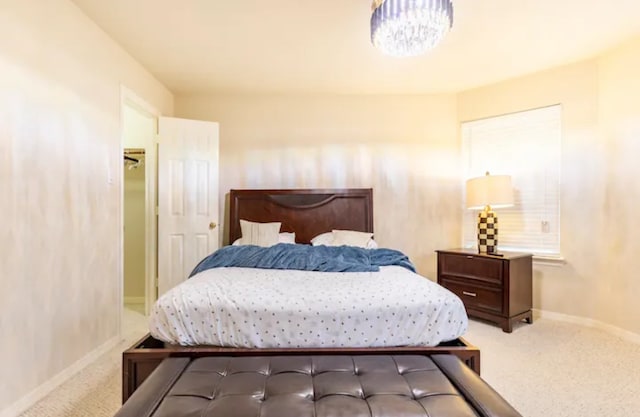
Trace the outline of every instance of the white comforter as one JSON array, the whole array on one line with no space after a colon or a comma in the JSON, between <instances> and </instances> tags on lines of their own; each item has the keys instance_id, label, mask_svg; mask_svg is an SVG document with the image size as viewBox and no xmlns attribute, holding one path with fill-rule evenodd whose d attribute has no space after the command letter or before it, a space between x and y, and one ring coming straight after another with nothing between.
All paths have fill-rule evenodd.
<instances>
[{"instance_id":1,"label":"white comforter","mask_svg":"<svg viewBox=\"0 0 640 417\"><path fill-rule=\"evenodd\" d=\"M462 301L443 287L401 267L381 267L380 272L338 273L238 268L219 268L203 271L164 294L154 306L150 319L150 331L155 338L172 344L262 348L341 347L432 346L461 336L467 329L467 317Z\"/></svg>"}]
</instances>

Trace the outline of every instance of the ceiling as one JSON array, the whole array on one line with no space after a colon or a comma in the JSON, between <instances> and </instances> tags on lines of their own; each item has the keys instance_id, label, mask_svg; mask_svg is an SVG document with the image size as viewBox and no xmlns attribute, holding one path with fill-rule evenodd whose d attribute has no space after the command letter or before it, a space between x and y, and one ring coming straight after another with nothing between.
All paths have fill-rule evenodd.
<instances>
[{"instance_id":1,"label":"ceiling","mask_svg":"<svg viewBox=\"0 0 640 417\"><path fill-rule=\"evenodd\" d=\"M602 51L640 33L640 0L454 0L454 25L452 31L436 49L421 57L399 59L381 55L371 44L369 37L370 0L73 0L84 12L172 91L177 94L244 93L276 93L413 94L460 91L595 56Z\"/></svg>"}]
</instances>

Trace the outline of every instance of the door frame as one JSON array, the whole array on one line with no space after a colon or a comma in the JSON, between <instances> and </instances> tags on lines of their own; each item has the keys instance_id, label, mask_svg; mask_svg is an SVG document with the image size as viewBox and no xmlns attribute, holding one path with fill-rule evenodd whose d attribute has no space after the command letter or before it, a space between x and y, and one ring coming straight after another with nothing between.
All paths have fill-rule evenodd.
<instances>
[{"instance_id":1,"label":"door frame","mask_svg":"<svg viewBox=\"0 0 640 417\"><path fill-rule=\"evenodd\" d=\"M121 84L121 105L120 124L121 129L120 158L125 150L124 120L125 107L129 107L146 116L155 119L155 131L153 136L145 145L145 237L145 315L149 314L151 307L156 300L157 270L157 180L158 121L161 115L159 111L139 96L132 90ZM119 218L120 224L118 229L119 233L119 299L118 320L119 333L122 331L122 313L124 302L124 178L121 171L120 178L120 214Z\"/></svg>"}]
</instances>

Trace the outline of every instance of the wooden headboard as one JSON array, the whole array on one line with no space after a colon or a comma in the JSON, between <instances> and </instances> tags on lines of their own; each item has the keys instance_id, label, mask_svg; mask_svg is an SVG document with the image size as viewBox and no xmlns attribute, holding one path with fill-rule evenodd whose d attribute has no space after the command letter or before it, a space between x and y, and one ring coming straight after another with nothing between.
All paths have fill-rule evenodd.
<instances>
[{"instance_id":1,"label":"wooden headboard","mask_svg":"<svg viewBox=\"0 0 640 417\"><path fill-rule=\"evenodd\" d=\"M372 189L288 189L284 190L230 190L230 216L229 239L230 243L241 237L240 219L256 222L282 222L281 232L296 232L296 243L309 243L312 238L320 234L335 229L373 232L373 208Z\"/></svg>"}]
</instances>

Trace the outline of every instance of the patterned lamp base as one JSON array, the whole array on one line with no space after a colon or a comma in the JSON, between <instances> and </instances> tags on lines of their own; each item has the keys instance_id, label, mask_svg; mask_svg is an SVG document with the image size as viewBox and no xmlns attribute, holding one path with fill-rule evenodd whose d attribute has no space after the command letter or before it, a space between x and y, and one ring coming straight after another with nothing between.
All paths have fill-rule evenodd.
<instances>
[{"instance_id":1,"label":"patterned lamp base","mask_svg":"<svg viewBox=\"0 0 640 417\"><path fill-rule=\"evenodd\" d=\"M494 212L488 207L478 214L478 252L481 253L493 254L497 253L498 237L498 219Z\"/></svg>"}]
</instances>

